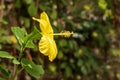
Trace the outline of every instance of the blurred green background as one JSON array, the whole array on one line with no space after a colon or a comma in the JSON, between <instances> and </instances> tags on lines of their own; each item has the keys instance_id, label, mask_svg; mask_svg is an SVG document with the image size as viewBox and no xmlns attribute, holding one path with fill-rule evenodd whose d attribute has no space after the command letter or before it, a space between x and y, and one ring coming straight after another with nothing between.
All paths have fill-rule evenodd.
<instances>
[{"instance_id":1,"label":"blurred green background","mask_svg":"<svg viewBox=\"0 0 120 80\"><path fill-rule=\"evenodd\" d=\"M19 46L16 42L11 31L11 27L14 26L18 26L30 33L35 25L39 28L39 27L38 23L32 20L33 16L38 18L39 17L41 12L45 11L48 15L50 19L50 21L55 33L58 33L65 30L73 31L75 33L69 38L65 38L57 36L55 37L56 45L57 43L58 53L57 58L52 62L49 61L47 57L41 54L38 50L38 41L35 41L36 47L35 49L27 49L24 56L32 60L37 63L42 64L45 70L45 74L39 79L35 79L30 76L24 72L20 75L19 74L20 80L27 80L120 80L120 67L119 69L120 63L120 40L119 42L120 36L120 0L0 0L0 50L4 50L8 51L12 53L12 55L17 56L17 52L19 51ZM5 62L6 61L0 61L1 64ZM11 67L11 63L6 65ZM27 75L28 79L26 77Z\"/></svg>"}]
</instances>

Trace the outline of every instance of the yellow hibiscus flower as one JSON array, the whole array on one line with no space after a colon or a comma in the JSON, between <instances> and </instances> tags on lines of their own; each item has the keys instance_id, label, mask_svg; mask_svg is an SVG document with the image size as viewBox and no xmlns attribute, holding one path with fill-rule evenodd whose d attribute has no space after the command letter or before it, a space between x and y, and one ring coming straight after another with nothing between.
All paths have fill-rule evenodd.
<instances>
[{"instance_id":1,"label":"yellow hibiscus flower","mask_svg":"<svg viewBox=\"0 0 120 80\"><path fill-rule=\"evenodd\" d=\"M37 21L41 24L39 24L40 26L42 37L40 41L39 42L39 51L46 56L48 56L50 61L52 61L56 58L58 50L57 52L57 49L56 44L54 39L54 35L61 35L67 37L68 37L72 34L74 33L72 32L70 33L69 31L63 32L65 33L60 33L54 34L53 30L48 17L46 13L44 12L42 12L40 16L40 19L38 19L34 17L33 16L33 20Z\"/></svg>"}]
</instances>

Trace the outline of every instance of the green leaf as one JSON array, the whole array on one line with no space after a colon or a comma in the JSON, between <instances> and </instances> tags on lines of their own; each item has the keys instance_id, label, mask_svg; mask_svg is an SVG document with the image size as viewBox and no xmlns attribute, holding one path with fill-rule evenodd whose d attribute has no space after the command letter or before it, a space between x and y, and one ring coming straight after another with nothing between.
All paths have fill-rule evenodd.
<instances>
[{"instance_id":1,"label":"green leaf","mask_svg":"<svg viewBox=\"0 0 120 80\"><path fill-rule=\"evenodd\" d=\"M64 55L62 51L60 49L59 52L57 56L58 59L62 59Z\"/></svg>"},{"instance_id":2,"label":"green leaf","mask_svg":"<svg viewBox=\"0 0 120 80\"><path fill-rule=\"evenodd\" d=\"M0 80L7 80L5 79L0 77Z\"/></svg>"},{"instance_id":3,"label":"green leaf","mask_svg":"<svg viewBox=\"0 0 120 80\"><path fill-rule=\"evenodd\" d=\"M3 58L13 59L14 58L11 54L10 56L10 53L4 51L0 51L0 57Z\"/></svg>"},{"instance_id":4,"label":"green leaf","mask_svg":"<svg viewBox=\"0 0 120 80\"><path fill-rule=\"evenodd\" d=\"M25 47L30 48L35 48L35 46L33 42L31 41L36 40L40 40L41 36L40 32L39 31L35 26L34 29L34 30L23 39L25 42L26 43Z\"/></svg>"},{"instance_id":5,"label":"green leaf","mask_svg":"<svg viewBox=\"0 0 120 80\"><path fill-rule=\"evenodd\" d=\"M26 71L32 76L36 78L39 78L43 73L44 75L44 71L41 65L37 65L33 63L33 62L28 60L24 58L24 59L21 60L22 67L25 68Z\"/></svg>"},{"instance_id":6,"label":"green leaf","mask_svg":"<svg viewBox=\"0 0 120 80\"><path fill-rule=\"evenodd\" d=\"M2 45L0 43L0 49L2 49Z\"/></svg>"},{"instance_id":7,"label":"green leaf","mask_svg":"<svg viewBox=\"0 0 120 80\"><path fill-rule=\"evenodd\" d=\"M61 39L58 44L59 44L60 47L64 47L68 46L67 41L65 39Z\"/></svg>"},{"instance_id":8,"label":"green leaf","mask_svg":"<svg viewBox=\"0 0 120 80\"><path fill-rule=\"evenodd\" d=\"M30 48L35 48L35 46L33 42L31 41L33 40L29 40L26 44L27 45L24 47Z\"/></svg>"},{"instance_id":9,"label":"green leaf","mask_svg":"<svg viewBox=\"0 0 120 80\"><path fill-rule=\"evenodd\" d=\"M106 10L107 9L107 5L106 0L99 0L98 3L98 5L101 9Z\"/></svg>"},{"instance_id":10,"label":"green leaf","mask_svg":"<svg viewBox=\"0 0 120 80\"><path fill-rule=\"evenodd\" d=\"M24 42L23 39L24 36L27 35L27 32L26 32L20 28L18 27L12 27L11 29L13 33L17 39L20 45L22 46Z\"/></svg>"},{"instance_id":11,"label":"green leaf","mask_svg":"<svg viewBox=\"0 0 120 80\"><path fill-rule=\"evenodd\" d=\"M49 64L49 66L48 66L50 71L54 73L56 72L56 68L55 64Z\"/></svg>"},{"instance_id":12,"label":"green leaf","mask_svg":"<svg viewBox=\"0 0 120 80\"><path fill-rule=\"evenodd\" d=\"M28 12L30 16L35 16L37 11L34 3L32 4L28 7Z\"/></svg>"},{"instance_id":13,"label":"green leaf","mask_svg":"<svg viewBox=\"0 0 120 80\"><path fill-rule=\"evenodd\" d=\"M40 32L35 26L34 29L30 34L26 35L27 36L23 39L26 41L31 40L40 40L41 36Z\"/></svg>"},{"instance_id":14,"label":"green leaf","mask_svg":"<svg viewBox=\"0 0 120 80\"><path fill-rule=\"evenodd\" d=\"M30 19L28 18L24 18L24 26L28 28L30 27ZM26 0L28 1L30 0Z\"/></svg>"},{"instance_id":15,"label":"green leaf","mask_svg":"<svg viewBox=\"0 0 120 80\"><path fill-rule=\"evenodd\" d=\"M61 0L63 4L67 6L68 4L69 6L69 2L65 0Z\"/></svg>"},{"instance_id":16,"label":"green leaf","mask_svg":"<svg viewBox=\"0 0 120 80\"><path fill-rule=\"evenodd\" d=\"M20 8L21 6L21 0L15 0L15 3L14 4L16 8ZM28 0L28 1L29 1L30 0Z\"/></svg>"},{"instance_id":17,"label":"green leaf","mask_svg":"<svg viewBox=\"0 0 120 80\"><path fill-rule=\"evenodd\" d=\"M9 72L6 68L5 70L1 65L0 68L0 72L4 75L2 76L9 77L10 73L10 70Z\"/></svg>"},{"instance_id":18,"label":"green leaf","mask_svg":"<svg viewBox=\"0 0 120 80\"><path fill-rule=\"evenodd\" d=\"M88 62L89 62L89 63L93 69L94 71L99 72L98 65L96 61L91 58Z\"/></svg>"},{"instance_id":19,"label":"green leaf","mask_svg":"<svg viewBox=\"0 0 120 80\"><path fill-rule=\"evenodd\" d=\"M27 4L31 4L33 0L25 0L23 1Z\"/></svg>"},{"instance_id":20,"label":"green leaf","mask_svg":"<svg viewBox=\"0 0 120 80\"><path fill-rule=\"evenodd\" d=\"M68 64L66 62L62 62L64 63L60 64L60 68L62 69L66 68Z\"/></svg>"},{"instance_id":21,"label":"green leaf","mask_svg":"<svg viewBox=\"0 0 120 80\"><path fill-rule=\"evenodd\" d=\"M15 64L20 64L20 63L15 57L12 62Z\"/></svg>"},{"instance_id":22,"label":"green leaf","mask_svg":"<svg viewBox=\"0 0 120 80\"><path fill-rule=\"evenodd\" d=\"M57 11L54 10L51 15L52 19L54 19L54 21L57 17Z\"/></svg>"},{"instance_id":23,"label":"green leaf","mask_svg":"<svg viewBox=\"0 0 120 80\"><path fill-rule=\"evenodd\" d=\"M84 21L83 24L84 27L87 28L91 28L92 24L90 22L86 21Z\"/></svg>"},{"instance_id":24,"label":"green leaf","mask_svg":"<svg viewBox=\"0 0 120 80\"><path fill-rule=\"evenodd\" d=\"M51 9L51 8L43 4L39 4L39 9L43 11L46 11Z\"/></svg>"},{"instance_id":25,"label":"green leaf","mask_svg":"<svg viewBox=\"0 0 120 80\"><path fill-rule=\"evenodd\" d=\"M87 70L85 66L83 66L82 65L81 70L84 75L87 75L88 71L87 73Z\"/></svg>"},{"instance_id":26,"label":"green leaf","mask_svg":"<svg viewBox=\"0 0 120 80\"><path fill-rule=\"evenodd\" d=\"M67 66L65 69L65 73L67 77L70 77L72 73L72 72L71 68Z\"/></svg>"},{"instance_id":27,"label":"green leaf","mask_svg":"<svg viewBox=\"0 0 120 80\"><path fill-rule=\"evenodd\" d=\"M77 62L77 66L80 67L83 65L83 62L80 58Z\"/></svg>"},{"instance_id":28,"label":"green leaf","mask_svg":"<svg viewBox=\"0 0 120 80\"><path fill-rule=\"evenodd\" d=\"M8 23L8 21L4 19L2 21L3 24L7 25Z\"/></svg>"}]
</instances>

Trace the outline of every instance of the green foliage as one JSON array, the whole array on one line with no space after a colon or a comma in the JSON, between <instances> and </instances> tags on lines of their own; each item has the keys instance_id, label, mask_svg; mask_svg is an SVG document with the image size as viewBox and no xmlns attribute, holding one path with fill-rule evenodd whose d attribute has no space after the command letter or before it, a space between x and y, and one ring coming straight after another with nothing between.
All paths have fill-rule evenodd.
<instances>
[{"instance_id":1,"label":"green foliage","mask_svg":"<svg viewBox=\"0 0 120 80\"><path fill-rule=\"evenodd\" d=\"M0 51L0 56L1 58L5 58L12 59L12 62L15 64L20 64L20 62L14 57L9 53L4 51Z\"/></svg>"},{"instance_id":2,"label":"green foliage","mask_svg":"<svg viewBox=\"0 0 120 80\"><path fill-rule=\"evenodd\" d=\"M30 16L35 16L37 11L35 5L36 4L30 4L30 6L28 8L28 12Z\"/></svg>"},{"instance_id":3,"label":"green foliage","mask_svg":"<svg viewBox=\"0 0 120 80\"><path fill-rule=\"evenodd\" d=\"M4 51L0 51L0 57L3 58L12 59L12 63L16 65L17 65L14 75L13 79L15 79L19 72L21 72L21 70L25 69L30 75L36 78L39 78L41 74L42 75L44 72L44 71L41 65L37 65L33 63L33 62L23 58L22 60L21 60L23 53L23 52L25 49L26 48L34 48L35 44L34 46L33 40L37 40L40 39L41 36L39 30L37 28L33 28L35 29L29 34L27 34L27 32L18 27L12 27L11 29L12 31L19 43L21 48L20 51L18 58L18 59L14 57L9 53ZM2 74L6 76L11 76L9 77L7 78L9 79L13 78L12 77L6 70L1 67L0 66L0 70ZM18 65L22 65L23 68L22 69L18 71Z\"/></svg>"},{"instance_id":4,"label":"green foliage","mask_svg":"<svg viewBox=\"0 0 120 80\"><path fill-rule=\"evenodd\" d=\"M33 62L23 58L21 61L22 67L32 76L36 78L39 78L43 73L44 75L44 71L41 65L37 65L33 63Z\"/></svg>"},{"instance_id":5,"label":"green foliage","mask_svg":"<svg viewBox=\"0 0 120 80\"><path fill-rule=\"evenodd\" d=\"M46 72L44 76L51 78L51 76L60 76L59 79L68 80L99 80L120 79L119 77L119 73L120 73L117 69L119 62L120 51L119 48L119 33L120 35L119 28L119 15L117 15L119 12L119 0L64 0L16 0L8 4L4 4L5 6L5 13L2 20L0 20L0 49L3 51L2 49L7 48L9 52L9 47L14 48L15 48L17 52L19 52L18 45L12 43L11 40L11 33L9 29L11 25L15 26L18 25L18 27L15 27L11 28L13 33L18 41L19 44L25 48L32 48L30 51L33 60L35 63L34 63L25 59L21 61L19 61L11 55L7 52L1 52L0 50L0 57L3 58L11 59L13 64L17 65L21 65L22 63L22 68L26 68L24 69L32 76L38 78L39 76L45 72L36 69L39 68L42 70L40 66L35 64L36 63L40 63L42 62ZM35 24L31 17L36 16L34 17L38 17L42 11L44 11L49 14L51 24L54 31L56 33L60 32L62 30L69 30L74 32L73 36L67 39L66 39L62 37L55 37L56 42L58 50L58 54L56 59L51 63L48 62L46 58L40 57L36 54L36 51L34 51L34 48L39 49L35 47L38 45L37 41L41 39L41 35L39 31L36 27L32 28ZM32 67L32 65L36 67L35 71L38 71L38 74L36 73ZM25 54L23 54L23 57L29 57ZM14 7L10 6L11 3ZM32 32L28 34L27 32ZM9 0L4 0L7 1ZM35 74L32 73L34 72Z\"/></svg>"},{"instance_id":6,"label":"green foliage","mask_svg":"<svg viewBox=\"0 0 120 80\"><path fill-rule=\"evenodd\" d=\"M16 8L20 8L21 6L21 1L20 0L16 0L15 2L15 6Z\"/></svg>"},{"instance_id":7,"label":"green foliage","mask_svg":"<svg viewBox=\"0 0 120 80\"><path fill-rule=\"evenodd\" d=\"M39 40L41 37L39 30L35 27L33 31L29 34L24 37L24 39L23 39L26 44L25 47L30 48L35 48L35 46L33 42L31 41L35 40Z\"/></svg>"},{"instance_id":8,"label":"green foliage","mask_svg":"<svg viewBox=\"0 0 120 80\"><path fill-rule=\"evenodd\" d=\"M14 58L12 62L15 64L17 64L17 65L21 63L15 58Z\"/></svg>"},{"instance_id":9,"label":"green foliage","mask_svg":"<svg viewBox=\"0 0 120 80\"><path fill-rule=\"evenodd\" d=\"M0 80L5 80L5 79L0 77Z\"/></svg>"},{"instance_id":10,"label":"green foliage","mask_svg":"<svg viewBox=\"0 0 120 80\"><path fill-rule=\"evenodd\" d=\"M13 59L14 57L7 52L3 51L0 51L0 57L3 58Z\"/></svg>"},{"instance_id":11,"label":"green foliage","mask_svg":"<svg viewBox=\"0 0 120 80\"><path fill-rule=\"evenodd\" d=\"M98 3L99 7L104 10L107 8L107 4L105 0L99 0Z\"/></svg>"},{"instance_id":12,"label":"green foliage","mask_svg":"<svg viewBox=\"0 0 120 80\"><path fill-rule=\"evenodd\" d=\"M22 0L27 4L31 4L32 2L32 0Z\"/></svg>"},{"instance_id":13,"label":"green foliage","mask_svg":"<svg viewBox=\"0 0 120 80\"><path fill-rule=\"evenodd\" d=\"M38 39L40 39L40 35L41 37L39 30L36 28L34 28L33 32L32 32L29 34L27 34L27 32L23 30L18 27L12 27L12 29L11 27L12 31L16 37L20 45L24 47L25 48L34 48L35 46L33 42L33 40Z\"/></svg>"},{"instance_id":14,"label":"green foliage","mask_svg":"<svg viewBox=\"0 0 120 80\"><path fill-rule=\"evenodd\" d=\"M33 30L29 35L28 33L27 37L26 35L24 39L25 41L32 40L40 40L41 36L40 32L39 31L35 26Z\"/></svg>"},{"instance_id":15,"label":"green foliage","mask_svg":"<svg viewBox=\"0 0 120 80\"><path fill-rule=\"evenodd\" d=\"M23 26L25 26L27 28L31 27L30 26L30 22L29 18L22 18L24 21Z\"/></svg>"},{"instance_id":16,"label":"green foliage","mask_svg":"<svg viewBox=\"0 0 120 80\"><path fill-rule=\"evenodd\" d=\"M26 32L18 27L12 27L11 29L13 33L17 39L21 47L22 46L23 46L24 43L23 38L28 34Z\"/></svg>"},{"instance_id":17,"label":"green foliage","mask_svg":"<svg viewBox=\"0 0 120 80\"><path fill-rule=\"evenodd\" d=\"M9 70L4 68L1 66L0 67L0 73L2 73L4 78L8 77L7 78L10 76L10 71Z\"/></svg>"}]
</instances>

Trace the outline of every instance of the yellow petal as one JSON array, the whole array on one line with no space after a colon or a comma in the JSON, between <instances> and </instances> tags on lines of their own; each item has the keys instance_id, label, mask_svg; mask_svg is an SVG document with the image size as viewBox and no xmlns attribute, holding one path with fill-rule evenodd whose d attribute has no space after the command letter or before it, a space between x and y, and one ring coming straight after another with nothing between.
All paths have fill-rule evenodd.
<instances>
[{"instance_id":1,"label":"yellow petal","mask_svg":"<svg viewBox=\"0 0 120 80\"><path fill-rule=\"evenodd\" d=\"M34 17L32 17L32 19L39 22L40 28L43 34L53 34L53 30L48 17L46 13L44 12L42 12L40 16L40 19L38 19ZM54 37L50 35L49 35L52 39Z\"/></svg>"},{"instance_id":2,"label":"yellow petal","mask_svg":"<svg viewBox=\"0 0 120 80\"><path fill-rule=\"evenodd\" d=\"M48 52L49 48L50 45L47 37L43 36L39 42L39 51L43 54L47 56L48 55L50 54Z\"/></svg>"},{"instance_id":3,"label":"yellow petal","mask_svg":"<svg viewBox=\"0 0 120 80\"><path fill-rule=\"evenodd\" d=\"M57 49L56 44L54 40L55 39L52 39L48 38L49 42L50 42L49 55L48 56L50 61L52 61L56 58L57 54Z\"/></svg>"},{"instance_id":4,"label":"yellow petal","mask_svg":"<svg viewBox=\"0 0 120 80\"><path fill-rule=\"evenodd\" d=\"M38 19L34 17L32 17L32 19L38 22L40 22L40 19Z\"/></svg>"},{"instance_id":5,"label":"yellow petal","mask_svg":"<svg viewBox=\"0 0 120 80\"><path fill-rule=\"evenodd\" d=\"M46 26L48 26L47 22L43 19L38 19L34 17L32 17L32 19L39 22L40 28L42 32L45 32L46 30Z\"/></svg>"},{"instance_id":6,"label":"yellow petal","mask_svg":"<svg viewBox=\"0 0 120 80\"><path fill-rule=\"evenodd\" d=\"M41 19L40 19L40 25L39 23L40 27L40 28L42 32L43 33L48 33L46 32L47 28L46 26L48 26L47 22L45 20Z\"/></svg>"},{"instance_id":7,"label":"yellow petal","mask_svg":"<svg viewBox=\"0 0 120 80\"><path fill-rule=\"evenodd\" d=\"M49 34L53 34L53 30L48 17L46 13L44 12L42 12L40 16L40 24L43 24L44 24L46 28L44 28L46 29L42 31L45 32ZM46 26L43 22L43 19L46 23ZM41 25L39 26L42 27Z\"/></svg>"},{"instance_id":8,"label":"yellow petal","mask_svg":"<svg viewBox=\"0 0 120 80\"><path fill-rule=\"evenodd\" d=\"M49 36L47 37L53 38L53 35L49 35L49 34L53 34L53 31L50 31L49 27L50 28L52 27L50 26L49 26L47 22L45 20L41 19L40 22L40 28L43 34L44 35ZM48 27L47 28L47 26L48 26Z\"/></svg>"},{"instance_id":9,"label":"yellow petal","mask_svg":"<svg viewBox=\"0 0 120 80\"><path fill-rule=\"evenodd\" d=\"M39 48L40 52L46 56L48 56L50 61L53 61L56 57L57 53L57 49L56 44L53 38L48 37L43 35L43 36L40 41L39 44Z\"/></svg>"}]
</instances>

